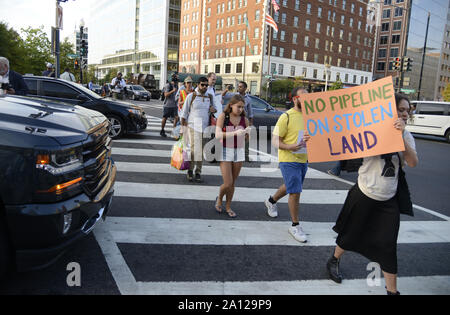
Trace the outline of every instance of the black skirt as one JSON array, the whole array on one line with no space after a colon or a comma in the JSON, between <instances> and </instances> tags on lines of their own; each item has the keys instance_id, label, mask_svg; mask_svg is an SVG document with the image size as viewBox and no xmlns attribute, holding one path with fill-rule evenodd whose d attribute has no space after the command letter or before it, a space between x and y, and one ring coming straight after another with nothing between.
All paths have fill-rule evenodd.
<instances>
[{"instance_id":1,"label":"black skirt","mask_svg":"<svg viewBox=\"0 0 450 315\"><path fill-rule=\"evenodd\" d=\"M369 198L359 189L358 184L352 187L347 196L346 200L333 229L338 235L336 242L338 246L347 251L357 252L372 261L380 264L382 270L389 273L397 274L397 242L400 223L400 214L396 197L386 201L379 201Z\"/></svg>"}]
</instances>

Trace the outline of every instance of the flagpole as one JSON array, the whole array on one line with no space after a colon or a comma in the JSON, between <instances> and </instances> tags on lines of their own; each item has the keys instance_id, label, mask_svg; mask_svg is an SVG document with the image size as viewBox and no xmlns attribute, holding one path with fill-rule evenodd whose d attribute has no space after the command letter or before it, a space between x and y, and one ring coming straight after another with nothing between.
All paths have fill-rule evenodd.
<instances>
[{"instance_id":1,"label":"flagpole","mask_svg":"<svg viewBox=\"0 0 450 315\"><path fill-rule=\"evenodd\" d=\"M246 35L244 49L244 54L243 71L243 82L245 82L246 64L246 47L248 42L249 44L248 37L248 31L249 27L248 20L248 14L246 11L246 22L245 20L246 26Z\"/></svg>"},{"instance_id":2,"label":"flagpole","mask_svg":"<svg viewBox=\"0 0 450 315\"><path fill-rule=\"evenodd\" d=\"M268 55L268 75L270 76L269 81L269 85L268 94L269 103L271 100L271 82L272 76L270 64L271 48L272 31L272 27L268 27L269 32L269 36ZM270 15L272 18L273 14L273 6L271 2L269 2L270 8ZM270 99L269 97L270 94Z\"/></svg>"}]
</instances>

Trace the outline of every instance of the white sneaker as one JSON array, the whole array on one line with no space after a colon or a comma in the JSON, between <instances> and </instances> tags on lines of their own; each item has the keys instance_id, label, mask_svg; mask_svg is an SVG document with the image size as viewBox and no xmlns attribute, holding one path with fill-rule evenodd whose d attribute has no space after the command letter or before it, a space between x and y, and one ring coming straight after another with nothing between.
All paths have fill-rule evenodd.
<instances>
[{"instance_id":1,"label":"white sneaker","mask_svg":"<svg viewBox=\"0 0 450 315\"><path fill-rule=\"evenodd\" d=\"M306 243L307 241L307 237L306 235L300 226L301 225L296 225L298 226L291 226L289 229L289 233L298 241L302 243Z\"/></svg>"},{"instance_id":2,"label":"white sneaker","mask_svg":"<svg viewBox=\"0 0 450 315\"><path fill-rule=\"evenodd\" d=\"M264 201L264 203L267 209L267 213L270 217L274 218L278 216L278 209L276 204L272 204L268 199Z\"/></svg>"}]
</instances>

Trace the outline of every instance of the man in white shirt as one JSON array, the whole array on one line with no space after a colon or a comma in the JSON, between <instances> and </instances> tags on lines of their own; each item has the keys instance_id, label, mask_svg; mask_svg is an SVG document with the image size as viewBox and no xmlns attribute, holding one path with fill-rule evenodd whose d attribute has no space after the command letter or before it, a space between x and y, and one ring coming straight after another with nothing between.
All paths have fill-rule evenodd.
<instances>
[{"instance_id":1,"label":"man in white shirt","mask_svg":"<svg viewBox=\"0 0 450 315\"><path fill-rule=\"evenodd\" d=\"M195 165L195 182L201 182L201 175L203 159L203 147L209 139L203 138L203 133L209 124L209 114L217 111L214 105L214 99L211 94L207 92L208 86L208 79L205 77L200 77L197 89L192 93L188 95L181 112L181 122L183 134L188 135L191 154L191 158L190 169L188 170L187 177L189 181L193 181L194 177L193 171Z\"/></svg>"},{"instance_id":2,"label":"man in white shirt","mask_svg":"<svg viewBox=\"0 0 450 315\"><path fill-rule=\"evenodd\" d=\"M71 73L70 72L69 68L65 68L64 73L61 74L60 78L67 81L74 82L75 82L75 76Z\"/></svg>"},{"instance_id":3,"label":"man in white shirt","mask_svg":"<svg viewBox=\"0 0 450 315\"><path fill-rule=\"evenodd\" d=\"M118 72L116 77L114 78L113 79L111 83L113 91L113 98L118 99L122 99L123 97L123 90L125 87L126 83L124 79L122 77L122 73L120 72Z\"/></svg>"}]
</instances>

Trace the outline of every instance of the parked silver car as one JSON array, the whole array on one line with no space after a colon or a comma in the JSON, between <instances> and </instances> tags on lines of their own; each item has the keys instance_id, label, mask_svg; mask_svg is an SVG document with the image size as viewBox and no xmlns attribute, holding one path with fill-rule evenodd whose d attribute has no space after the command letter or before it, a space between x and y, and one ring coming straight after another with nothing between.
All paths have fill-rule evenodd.
<instances>
[{"instance_id":1,"label":"parked silver car","mask_svg":"<svg viewBox=\"0 0 450 315\"><path fill-rule=\"evenodd\" d=\"M151 94L146 89L139 85L126 85L126 95L127 95L129 99L136 100L144 100L149 101L151 97Z\"/></svg>"}]
</instances>

